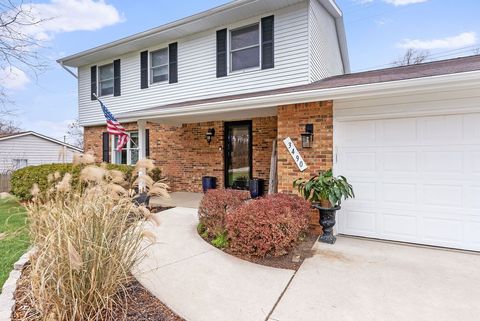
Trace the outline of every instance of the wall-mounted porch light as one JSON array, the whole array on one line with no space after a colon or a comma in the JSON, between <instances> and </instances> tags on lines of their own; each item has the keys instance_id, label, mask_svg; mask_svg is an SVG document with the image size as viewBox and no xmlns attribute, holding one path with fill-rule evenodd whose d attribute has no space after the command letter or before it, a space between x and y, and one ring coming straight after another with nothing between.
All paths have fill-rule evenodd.
<instances>
[{"instance_id":1,"label":"wall-mounted porch light","mask_svg":"<svg viewBox=\"0 0 480 321\"><path fill-rule=\"evenodd\" d=\"M215 135L215 129L213 128L209 128L205 136L205 138L209 145L211 143L212 139Z\"/></svg>"},{"instance_id":2,"label":"wall-mounted porch light","mask_svg":"<svg viewBox=\"0 0 480 321\"><path fill-rule=\"evenodd\" d=\"M313 124L306 124L305 128L305 132L301 134L302 142L302 147L305 148L312 148L313 142Z\"/></svg>"}]
</instances>

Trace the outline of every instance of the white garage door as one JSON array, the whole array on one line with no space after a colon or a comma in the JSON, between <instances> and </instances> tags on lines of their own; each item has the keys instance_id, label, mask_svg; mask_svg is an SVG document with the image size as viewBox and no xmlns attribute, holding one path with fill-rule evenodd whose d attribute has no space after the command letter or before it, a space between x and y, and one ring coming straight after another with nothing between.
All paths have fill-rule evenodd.
<instances>
[{"instance_id":1,"label":"white garage door","mask_svg":"<svg viewBox=\"0 0 480 321\"><path fill-rule=\"evenodd\" d=\"M480 113L459 115L356 121L342 121L335 124L335 142L337 155L335 166L335 174L343 174L350 179L356 193L357 199L343 203L343 209L339 213L339 233L344 234L480 251Z\"/></svg>"}]
</instances>

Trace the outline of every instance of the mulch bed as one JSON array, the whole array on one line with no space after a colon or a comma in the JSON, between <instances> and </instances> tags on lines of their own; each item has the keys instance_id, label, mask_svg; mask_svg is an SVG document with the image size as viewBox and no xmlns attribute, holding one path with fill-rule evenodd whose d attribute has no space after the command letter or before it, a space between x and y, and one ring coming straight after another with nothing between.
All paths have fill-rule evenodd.
<instances>
[{"instance_id":1,"label":"mulch bed","mask_svg":"<svg viewBox=\"0 0 480 321\"><path fill-rule=\"evenodd\" d=\"M244 255L229 250L228 248L223 250L224 252L250 262L271 267L294 270L298 270L305 259L313 256L312 248L320 234L318 229L312 226L307 232L303 240L294 246L292 250L287 254L279 257L268 257L262 258ZM205 239L208 243L212 240Z\"/></svg>"},{"instance_id":2,"label":"mulch bed","mask_svg":"<svg viewBox=\"0 0 480 321\"><path fill-rule=\"evenodd\" d=\"M123 309L119 308L113 311L111 321L125 320L132 321L186 321L173 312L166 306L144 288L138 281L134 280L127 286L126 297L126 303ZM29 267L27 263L23 271L22 275L17 284L17 289L15 293L15 298L16 304L12 316L12 321L31 320L35 320L37 315L32 303L30 293L31 289L29 279Z\"/></svg>"}]
</instances>

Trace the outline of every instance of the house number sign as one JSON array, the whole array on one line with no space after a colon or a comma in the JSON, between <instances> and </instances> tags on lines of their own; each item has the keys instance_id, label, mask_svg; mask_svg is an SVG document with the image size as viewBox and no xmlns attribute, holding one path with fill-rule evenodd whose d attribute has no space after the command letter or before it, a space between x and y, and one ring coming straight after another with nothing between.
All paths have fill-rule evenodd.
<instances>
[{"instance_id":1,"label":"house number sign","mask_svg":"<svg viewBox=\"0 0 480 321\"><path fill-rule=\"evenodd\" d=\"M294 160L300 171L304 172L307 168L307 166L305 163L303 159L293 142L290 137L287 137L283 142Z\"/></svg>"}]
</instances>

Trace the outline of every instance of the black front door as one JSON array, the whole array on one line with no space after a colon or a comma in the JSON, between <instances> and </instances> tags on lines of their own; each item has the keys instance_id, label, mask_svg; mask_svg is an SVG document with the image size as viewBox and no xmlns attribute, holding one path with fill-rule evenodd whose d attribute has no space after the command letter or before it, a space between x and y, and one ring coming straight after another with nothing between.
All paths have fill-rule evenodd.
<instances>
[{"instance_id":1,"label":"black front door","mask_svg":"<svg viewBox=\"0 0 480 321\"><path fill-rule=\"evenodd\" d=\"M242 189L248 189L248 185L249 181L252 177L252 125L251 121L242 121L238 122L226 122L225 125L224 135L225 143L225 188Z\"/></svg>"}]
</instances>

